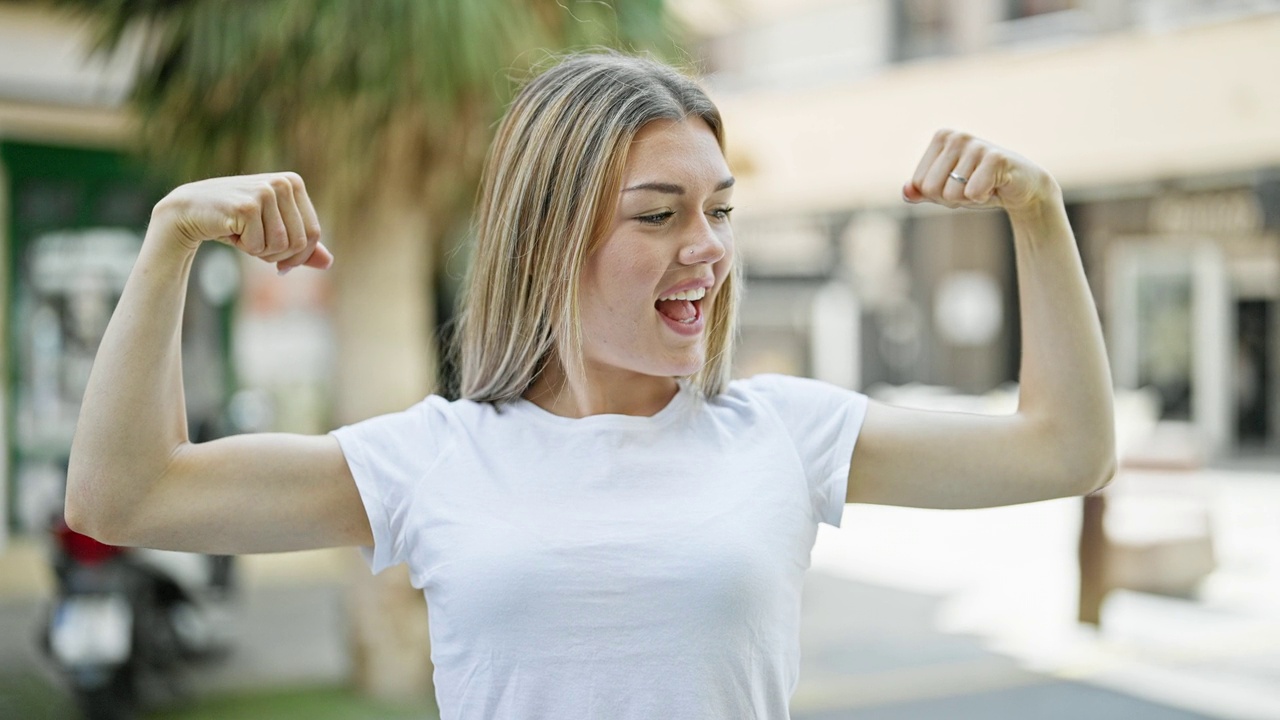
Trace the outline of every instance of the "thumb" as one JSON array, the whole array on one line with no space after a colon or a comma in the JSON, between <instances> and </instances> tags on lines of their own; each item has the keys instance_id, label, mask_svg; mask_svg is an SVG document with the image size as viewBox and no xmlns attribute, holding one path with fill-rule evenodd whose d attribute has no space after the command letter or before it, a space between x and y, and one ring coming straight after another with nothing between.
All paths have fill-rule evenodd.
<instances>
[{"instance_id":1,"label":"thumb","mask_svg":"<svg viewBox=\"0 0 1280 720\"><path fill-rule=\"evenodd\" d=\"M902 195L904 200L911 203L916 203L920 202L924 199L923 195L913 182L906 182L902 189Z\"/></svg>"},{"instance_id":2,"label":"thumb","mask_svg":"<svg viewBox=\"0 0 1280 720\"><path fill-rule=\"evenodd\" d=\"M333 265L334 258L331 252L325 247L323 243L317 243L314 251L308 259L302 263L305 266L322 270L327 269Z\"/></svg>"},{"instance_id":3,"label":"thumb","mask_svg":"<svg viewBox=\"0 0 1280 720\"><path fill-rule=\"evenodd\" d=\"M321 243L317 243L305 261L297 262L296 257L276 263L280 276L285 275L297 267L304 266L322 270L328 269L333 263L333 254Z\"/></svg>"}]
</instances>

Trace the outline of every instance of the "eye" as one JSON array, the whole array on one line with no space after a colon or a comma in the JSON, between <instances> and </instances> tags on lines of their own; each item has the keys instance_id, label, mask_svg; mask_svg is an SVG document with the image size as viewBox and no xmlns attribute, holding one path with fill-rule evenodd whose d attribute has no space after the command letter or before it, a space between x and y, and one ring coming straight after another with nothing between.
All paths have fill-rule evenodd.
<instances>
[{"instance_id":1,"label":"eye","mask_svg":"<svg viewBox=\"0 0 1280 720\"><path fill-rule=\"evenodd\" d=\"M722 220L728 220L734 208L727 206L712 209L709 213L716 218Z\"/></svg>"},{"instance_id":2,"label":"eye","mask_svg":"<svg viewBox=\"0 0 1280 720\"><path fill-rule=\"evenodd\" d=\"M638 216L636 219L642 223L656 226L660 226L665 224L667 220L673 216L674 212L668 211L648 215Z\"/></svg>"}]
</instances>

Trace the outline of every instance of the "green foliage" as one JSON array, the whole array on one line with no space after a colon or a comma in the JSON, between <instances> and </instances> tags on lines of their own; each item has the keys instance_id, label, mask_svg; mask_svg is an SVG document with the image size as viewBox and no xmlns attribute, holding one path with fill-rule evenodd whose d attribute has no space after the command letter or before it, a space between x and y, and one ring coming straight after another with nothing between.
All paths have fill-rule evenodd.
<instances>
[{"instance_id":1,"label":"green foliage","mask_svg":"<svg viewBox=\"0 0 1280 720\"><path fill-rule=\"evenodd\" d=\"M93 24L98 51L112 53L140 40L144 49L132 99L144 122L142 148L149 158L185 178L287 167L322 175L339 190L365 195L428 182L438 171L469 178L514 82L551 52L597 45L672 54L675 44L660 0L110 0L48 0L86 16Z\"/></svg>"},{"instance_id":2,"label":"green foliage","mask_svg":"<svg viewBox=\"0 0 1280 720\"><path fill-rule=\"evenodd\" d=\"M75 708L65 689L52 684L49 677L32 669L8 667L0 671L0 718L21 718L25 720L64 720L75 715Z\"/></svg>"}]
</instances>

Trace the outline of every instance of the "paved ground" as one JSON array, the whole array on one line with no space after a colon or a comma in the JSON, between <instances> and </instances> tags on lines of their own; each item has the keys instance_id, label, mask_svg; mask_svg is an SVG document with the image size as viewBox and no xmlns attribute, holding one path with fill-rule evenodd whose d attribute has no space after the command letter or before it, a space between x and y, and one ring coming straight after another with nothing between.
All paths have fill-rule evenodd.
<instances>
[{"instance_id":1,"label":"paved ground","mask_svg":"<svg viewBox=\"0 0 1280 720\"><path fill-rule=\"evenodd\" d=\"M977 718L1132 720L1191 720L1208 717L1082 683L1063 681L1022 669L1014 661L983 648L977 639L933 630L939 598L856 582L814 571L807 583L803 636L802 682L794 702L795 720ZM192 677L194 691L205 694L281 685L339 682L347 670L341 588L332 584L311 587L258 589L246 595L237 628L239 647L231 658ZM0 692L14 692L14 677L25 683L24 720L31 715L30 683L49 686L47 703L36 717L63 718L69 706L31 641L40 616L40 603L10 601L0 605ZM0 696L0 719L9 720L18 703Z\"/></svg>"},{"instance_id":2,"label":"paved ground","mask_svg":"<svg viewBox=\"0 0 1280 720\"><path fill-rule=\"evenodd\" d=\"M1023 669L1011 659L984 649L977 638L941 633L933 629L942 601L938 598L856 582L813 571L807 580L801 685L792 704L795 720L964 720L1016 718L1027 720L1198 720L1217 716L1198 714L1083 683L1065 681Z\"/></svg>"},{"instance_id":3,"label":"paved ground","mask_svg":"<svg viewBox=\"0 0 1280 720\"><path fill-rule=\"evenodd\" d=\"M1049 682L1039 684L870 707L846 709L814 714L794 714L794 720L984 720L1014 718L1021 720L1194 720L1201 720L1208 717L1139 700L1129 696L1079 683L1063 682Z\"/></svg>"},{"instance_id":4,"label":"paved ground","mask_svg":"<svg viewBox=\"0 0 1280 720\"><path fill-rule=\"evenodd\" d=\"M196 696L272 688L343 683L349 669L345 645L346 634L341 586L325 584L312 586L259 588L248 592L241 598L233 632L236 638L233 652L226 658L192 668L186 674L188 690ZM18 600L12 598L0 603L0 720L52 720L71 717L71 703L59 676L36 646L36 632L42 622L44 601L35 599Z\"/></svg>"},{"instance_id":5,"label":"paved ground","mask_svg":"<svg viewBox=\"0 0 1280 720\"><path fill-rule=\"evenodd\" d=\"M1218 566L1195 602L1117 591L1104 607L1103 632L1082 630L1074 622L1074 548L1079 510L1064 501L988 511L949 513L855 506L846 512L844 529L821 533L807 582L802 631L802 671L792 710L797 720L975 718L1192 719L1272 720L1280 715L1280 483L1274 476L1218 475L1199 476L1212 522ZM341 681L347 670L341 570L308 570L306 558L290 556L262 569L257 577L272 577L275 585L250 584L237 620L238 649L227 662L196 674L193 684L199 693ZM0 593L0 720L57 720L69 716L69 705L33 643L43 603L11 589ZM1144 500L1137 509L1162 519L1168 511Z\"/></svg>"}]
</instances>

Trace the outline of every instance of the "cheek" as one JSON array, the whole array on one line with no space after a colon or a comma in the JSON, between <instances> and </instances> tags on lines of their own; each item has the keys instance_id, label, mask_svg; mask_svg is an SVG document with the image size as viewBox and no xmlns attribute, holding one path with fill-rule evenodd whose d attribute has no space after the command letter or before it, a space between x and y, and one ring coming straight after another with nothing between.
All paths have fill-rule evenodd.
<instances>
[{"instance_id":1,"label":"cheek","mask_svg":"<svg viewBox=\"0 0 1280 720\"><path fill-rule=\"evenodd\" d=\"M722 282L730 273L733 267L735 260L735 248L731 234L722 243L725 249L723 257L714 264L713 269L718 284Z\"/></svg>"},{"instance_id":2,"label":"cheek","mask_svg":"<svg viewBox=\"0 0 1280 720\"><path fill-rule=\"evenodd\" d=\"M644 268L644 258L637 253L623 248L605 246L588 262L587 275L584 279L582 300L586 311L606 320L622 321L624 311L632 310L642 301L648 301L655 281L647 277Z\"/></svg>"}]
</instances>

